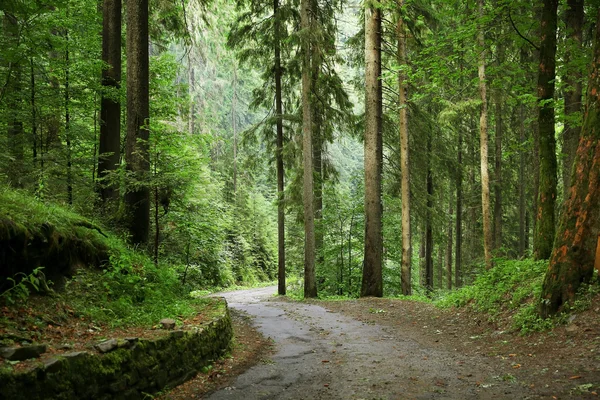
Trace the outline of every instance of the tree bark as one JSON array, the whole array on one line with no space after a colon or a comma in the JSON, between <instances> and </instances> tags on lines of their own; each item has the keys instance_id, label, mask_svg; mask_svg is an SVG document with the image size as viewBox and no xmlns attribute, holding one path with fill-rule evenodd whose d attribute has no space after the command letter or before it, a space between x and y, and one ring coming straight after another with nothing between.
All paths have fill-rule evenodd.
<instances>
[{"instance_id":1,"label":"tree bark","mask_svg":"<svg viewBox=\"0 0 600 400\"><path fill-rule=\"evenodd\" d=\"M457 164L458 164L456 180L456 232L455 255L454 283L456 288L462 287L462 277L461 273L462 261L462 215L463 193L462 185L463 177L463 162L462 158L463 152L463 139L462 126L461 126L458 133L457 158Z\"/></svg>"},{"instance_id":2,"label":"tree bark","mask_svg":"<svg viewBox=\"0 0 600 400\"><path fill-rule=\"evenodd\" d=\"M490 190L488 160L488 115L485 68L485 61L486 53L485 49L484 32L482 24L482 20L484 16L484 0L478 0L480 24L478 31L479 59L478 64L479 90L482 103L480 118L480 161L482 192L482 206L485 264L487 269L492 269L492 231L490 209Z\"/></svg>"},{"instance_id":3,"label":"tree bark","mask_svg":"<svg viewBox=\"0 0 600 400\"><path fill-rule=\"evenodd\" d=\"M453 221L452 216L454 212L453 207L453 200L451 197L449 205L449 217L446 250L445 266L446 274L446 289L451 290L452 288L452 261L453 239Z\"/></svg>"},{"instance_id":4,"label":"tree bark","mask_svg":"<svg viewBox=\"0 0 600 400\"><path fill-rule=\"evenodd\" d=\"M433 245L434 247L433 238L432 222L433 206L433 172L431 167L432 149L432 132L428 133L427 146L427 168L426 185L427 189L425 233L425 286L428 292L432 292L434 288L433 265Z\"/></svg>"},{"instance_id":5,"label":"tree bark","mask_svg":"<svg viewBox=\"0 0 600 400\"><path fill-rule=\"evenodd\" d=\"M401 271L401 286L403 295L411 295L411 259L412 255L411 238L410 203L410 180L409 157L409 147L407 101L407 73L401 68L407 68L406 45L406 33L402 13L403 12L399 12L397 26L397 38L398 42L397 59L400 69L398 73L399 107L399 121L401 180L401 199L402 207L401 211L402 217L402 248ZM404 4L402 0L399 6L400 11Z\"/></svg>"},{"instance_id":6,"label":"tree bark","mask_svg":"<svg viewBox=\"0 0 600 400\"><path fill-rule=\"evenodd\" d=\"M137 180L136 185L130 188L125 196L131 241L135 244L147 244L150 225L149 190L147 182L149 171L148 141L149 137L149 48L148 25L148 0L127 0L127 125L126 158L127 171Z\"/></svg>"},{"instance_id":7,"label":"tree bark","mask_svg":"<svg viewBox=\"0 0 600 400\"><path fill-rule=\"evenodd\" d=\"M381 70L381 9L372 4L368 4L365 9L365 129L364 152L365 174L365 242L361 291L361 297L370 296L383 297L382 263L383 259L382 216L382 123L382 103Z\"/></svg>"},{"instance_id":8,"label":"tree bark","mask_svg":"<svg viewBox=\"0 0 600 400\"><path fill-rule=\"evenodd\" d=\"M314 196L313 191L314 187L313 170L312 129L311 100L311 77L310 60L311 56L310 47L310 0L301 0L301 27L303 32L302 43L302 53L303 57L302 74L302 100L303 120L302 124L303 140L303 193L304 215L305 244L304 247L304 298L313 298L317 296L317 290L315 272L315 241L314 218Z\"/></svg>"},{"instance_id":9,"label":"tree bark","mask_svg":"<svg viewBox=\"0 0 600 400\"><path fill-rule=\"evenodd\" d=\"M116 92L120 89L121 81L121 0L103 0L102 60L108 65L102 72L102 81L103 91L101 99L99 147L99 153L97 174L101 179L108 173L116 170L120 162L121 140L121 107L119 97ZM104 182L98 188L102 202L118 199L118 188L114 183Z\"/></svg>"},{"instance_id":10,"label":"tree bark","mask_svg":"<svg viewBox=\"0 0 600 400\"><path fill-rule=\"evenodd\" d=\"M551 258L542 289L541 315L546 316L560 311L566 303L572 303L581 284L590 281L593 276L595 266L598 262L598 244L600 237L600 69L600 9L596 21L596 35L591 72L589 77L587 101L585 115L571 179L572 185L569 190L569 196L564 205Z\"/></svg>"},{"instance_id":11,"label":"tree bark","mask_svg":"<svg viewBox=\"0 0 600 400\"><path fill-rule=\"evenodd\" d=\"M503 223L502 219L503 215L502 204L503 199L502 194L503 181L502 174L502 142L504 134L503 105L502 88L497 88L494 92L495 102L495 134L494 143L495 143L494 194L495 199L494 206L494 231L493 248L497 250L503 247ZM497 43L497 66L499 71L501 70L505 54L505 48L503 42Z\"/></svg>"},{"instance_id":12,"label":"tree bark","mask_svg":"<svg viewBox=\"0 0 600 400\"><path fill-rule=\"evenodd\" d=\"M539 158L539 184L534 241L534 256L536 260L546 259L550 257L555 234L555 206L557 190L557 169L553 97L554 93L557 17L558 0L544 0L544 7L542 12L540 57L537 88L538 92Z\"/></svg>"},{"instance_id":13,"label":"tree bark","mask_svg":"<svg viewBox=\"0 0 600 400\"><path fill-rule=\"evenodd\" d=\"M72 159L71 127L71 116L69 107L70 103L70 94L69 81L70 77L69 62L69 41L68 30L65 33L66 46L65 51L65 82L64 86L65 116L65 133L67 152L67 201L69 205L73 205L73 182Z\"/></svg>"},{"instance_id":14,"label":"tree bark","mask_svg":"<svg viewBox=\"0 0 600 400\"><path fill-rule=\"evenodd\" d=\"M565 14L565 23L567 31L568 42L565 46L565 58L564 62L567 67L565 76L563 77L566 87L564 95L564 108L565 118L564 129L562 134L563 142L562 152L564 157L562 174L563 178L563 189L565 201L568 196L571 183L571 176L573 163L579 140L580 128L570 118L581 111L582 99L582 77L581 68L573 65L573 56L582 49L584 14L584 0L567 0L568 7Z\"/></svg>"},{"instance_id":15,"label":"tree bark","mask_svg":"<svg viewBox=\"0 0 600 400\"><path fill-rule=\"evenodd\" d=\"M274 69L276 94L275 92L276 110L277 115L276 126L276 163L277 185L278 203L277 201L278 215L278 295L286 295L285 240L285 220L284 197L284 175L283 152L283 130L282 111L281 62L280 48L281 28L279 9L279 0L274 0L275 47L275 62Z\"/></svg>"}]
</instances>

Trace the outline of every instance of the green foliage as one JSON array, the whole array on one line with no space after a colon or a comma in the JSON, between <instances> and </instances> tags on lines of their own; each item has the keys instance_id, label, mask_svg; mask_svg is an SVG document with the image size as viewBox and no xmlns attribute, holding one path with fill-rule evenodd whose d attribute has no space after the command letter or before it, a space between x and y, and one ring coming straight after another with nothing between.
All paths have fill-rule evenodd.
<instances>
[{"instance_id":1,"label":"green foliage","mask_svg":"<svg viewBox=\"0 0 600 400\"><path fill-rule=\"evenodd\" d=\"M470 307L479 312L486 313L490 319L495 319L501 313L507 311L512 313L512 327L524 334L548 329L554 326L557 320L543 319L538 314L538 301L541 291L544 274L547 268L547 261L535 261L528 259L520 261L515 260L497 259L494 268L479 275L471 285L463 287L456 291L443 294L434 303L440 307Z\"/></svg>"},{"instance_id":2,"label":"green foliage","mask_svg":"<svg viewBox=\"0 0 600 400\"><path fill-rule=\"evenodd\" d=\"M40 278L40 274L44 267L38 267L31 273L27 275L21 272L17 273L14 277L7 277L7 280L13 285L11 288L7 289L0 294L0 300L4 300L8 304L13 304L17 302L25 303L28 299L30 294L30 288L32 288L36 291L39 291L41 283Z\"/></svg>"}]
</instances>

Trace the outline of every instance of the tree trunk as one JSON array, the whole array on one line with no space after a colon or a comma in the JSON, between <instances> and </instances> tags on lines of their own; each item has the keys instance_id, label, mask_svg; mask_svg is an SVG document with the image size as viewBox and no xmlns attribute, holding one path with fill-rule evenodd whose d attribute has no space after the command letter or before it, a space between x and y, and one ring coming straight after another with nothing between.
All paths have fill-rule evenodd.
<instances>
[{"instance_id":1,"label":"tree trunk","mask_svg":"<svg viewBox=\"0 0 600 400\"><path fill-rule=\"evenodd\" d=\"M236 117L237 87L237 73L235 64L234 63L233 72L233 82L232 107L231 111L232 115L233 146L233 196L234 202L237 197L237 157L238 147L237 128L236 123L237 115Z\"/></svg>"},{"instance_id":2,"label":"tree trunk","mask_svg":"<svg viewBox=\"0 0 600 400\"><path fill-rule=\"evenodd\" d=\"M65 34L66 45L65 54L65 90L64 94L65 106L65 134L67 150L67 201L69 205L73 205L73 182L72 159L71 129L71 116L69 107L70 103L70 99L69 80L70 76L69 65L69 43L68 30Z\"/></svg>"},{"instance_id":3,"label":"tree trunk","mask_svg":"<svg viewBox=\"0 0 600 400\"><path fill-rule=\"evenodd\" d=\"M534 241L534 256L536 260L546 259L550 257L555 234L555 206L557 190L557 169L553 97L554 93L557 17L558 0L544 0L544 7L542 12L540 58L538 74L538 91L539 161L539 184Z\"/></svg>"},{"instance_id":4,"label":"tree trunk","mask_svg":"<svg viewBox=\"0 0 600 400\"><path fill-rule=\"evenodd\" d=\"M495 136L494 140L495 144L494 193L495 198L494 207L494 231L493 248L497 250L503 247L503 230L502 189L503 185L502 170L502 142L504 133L503 106L504 101L501 88L497 88L494 92L495 102ZM499 42L497 45L497 67L500 72L504 61L505 49L503 43Z\"/></svg>"},{"instance_id":5,"label":"tree trunk","mask_svg":"<svg viewBox=\"0 0 600 400\"><path fill-rule=\"evenodd\" d=\"M407 101L407 76L406 71L402 69L407 67L406 50L406 35L402 13L403 12L399 12L397 26L397 33L398 47L397 52L398 64L401 68L398 75L399 99L399 118L400 124L399 128L400 142L401 187L402 217L402 248L401 271L401 283L403 295L411 295L411 255L412 251L411 244L410 198L410 180L409 157L409 147ZM398 7L403 7L404 1Z\"/></svg>"},{"instance_id":6,"label":"tree trunk","mask_svg":"<svg viewBox=\"0 0 600 400\"><path fill-rule=\"evenodd\" d=\"M566 87L564 95L564 108L565 118L564 129L562 134L563 142L562 152L564 157L563 172L562 170L564 199L566 200L568 196L571 183L571 176L573 163L579 140L580 128L569 117L573 117L581 111L582 93L582 77L581 68L574 64L573 56L577 57L577 53L581 51L582 47L584 15L584 0L567 0L568 7L565 16L565 23L568 37L568 41L565 46L565 57L566 73L563 79L565 83Z\"/></svg>"},{"instance_id":7,"label":"tree trunk","mask_svg":"<svg viewBox=\"0 0 600 400\"><path fill-rule=\"evenodd\" d=\"M34 167L37 167L38 156L37 154L38 138L38 134L37 130L38 128L36 104L36 95L35 72L33 58L30 58L30 98L31 112L32 134L32 149L33 163Z\"/></svg>"},{"instance_id":8,"label":"tree trunk","mask_svg":"<svg viewBox=\"0 0 600 400\"><path fill-rule=\"evenodd\" d=\"M191 54L188 54L188 88L189 98L188 123L188 131L190 135L193 135L195 131L195 101L194 97L195 89L195 75L194 66L192 60Z\"/></svg>"},{"instance_id":9,"label":"tree trunk","mask_svg":"<svg viewBox=\"0 0 600 400\"><path fill-rule=\"evenodd\" d=\"M147 183L149 168L148 143L149 135L149 58L148 23L148 0L127 0L127 125L126 158L127 171L137 180L136 185L129 189L125 197L131 242L135 244L146 244L148 240L150 223L149 210L149 189Z\"/></svg>"},{"instance_id":10,"label":"tree trunk","mask_svg":"<svg viewBox=\"0 0 600 400\"><path fill-rule=\"evenodd\" d=\"M457 160L458 168L457 166L456 185L456 233L455 256L455 267L454 271L455 279L455 287L458 288L462 286L462 277L461 272L462 264L462 216L463 194L462 184L463 178L463 165L462 154L463 140L462 125L458 131Z\"/></svg>"},{"instance_id":11,"label":"tree trunk","mask_svg":"<svg viewBox=\"0 0 600 400\"><path fill-rule=\"evenodd\" d=\"M453 239L453 221L452 216L454 211L453 208L453 200L451 197L449 205L449 217L447 238L446 255L445 261L446 279L446 289L451 290L452 288L452 261Z\"/></svg>"},{"instance_id":12,"label":"tree trunk","mask_svg":"<svg viewBox=\"0 0 600 400\"><path fill-rule=\"evenodd\" d=\"M313 166L314 190L315 235L315 249L317 265L322 265L324 261L323 250L323 228L322 221L323 199L323 178L322 157L324 140L322 132L323 110L322 104L314 97L313 98L311 113L313 121L312 128L313 142ZM322 61L318 46L312 43L312 77L311 88L318 88L318 83ZM313 7L317 7L316 2L313 2Z\"/></svg>"},{"instance_id":13,"label":"tree trunk","mask_svg":"<svg viewBox=\"0 0 600 400\"><path fill-rule=\"evenodd\" d=\"M432 225L433 203L433 173L431 168L432 146L432 133L429 131L427 142L427 170L426 185L427 189L426 212L425 244L425 286L428 292L430 292L434 289L433 268L433 236Z\"/></svg>"},{"instance_id":14,"label":"tree trunk","mask_svg":"<svg viewBox=\"0 0 600 400\"><path fill-rule=\"evenodd\" d=\"M523 257L527 249L526 244L526 238L529 234L526 230L526 200L525 198L526 194L525 171L526 167L525 162L525 151L524 147L525 141L525 118L524 105L522 102L519 106L519 119L521 122L519 126L519 181L518 185L519 189L519 248L518 253L519 257Z\"/></svg>"},{"instance_id":15,"label":"tree trunk","mask_svg":"<svg viewBox=\"0 0 600 400\"><path fill-rule=\"evenodd\" d=\"M107 173L116 170L120 162L121 140L120 132L121 128L121 107L118 92L120 88L121 78L121 0L103 0L102 58L108 67L102 70L102 82L103 90L101 99L99 153L97 174L99 178L105 177ZM118 199L118 189L115 183L106 182L99 185L100 196L103 202Z\"/></svg>"},{"instance_id":16,"label":"tree trunk","mask_svg":"<svg viewBox=\"0 0 600 400\"><path fill-rule=\"evenodd\" d=\"M485 68L485 60L486 54L485 47L483 23L484 13L484 0L478 0L480 24L478 31L479 58L478 65L479 87L481 102L482 100L480 119L480 161L482 192L482 207L484 250L485 264L487 269L492 269L492 230L490 210L490 189L488 159L488 115Z\"/></svg>"},{"instance_id":17,"label":"tree trunk","mask_svg":"<svg viewBox=\"0 0 600 400\"><path fill-rule=\"evenodd\" d=\"M383 259L382 216L382 123L382 102L381 69L381 9L370 4L365 10L365 128L364 151L365 175L365 242L361 291L361 296L370 296L383 297L382 263Z\"/></svg>"},{"instance_id":18,"label":"tree trunk","mask_svg":"<svg viewBox=\"0 0 600 400\"><path fill-rule=\"evenodd\" d=\"M303 56L302 75L302 100L303 120L302 124L303 140L303 193L305 238L304 251L304 298L312 298L317 296L317 290L315 272L315 240L314 217L314 202L313 191L314 187L313 170L311 97L311 75L310 62L311 54L309 34L310 34L310 0L301 0L301 28L304 34L302 41L302 52Z\"/></svg>"},{"instance_id":19,"label":"tree trunk","mask_svg":"<svg viewBox=\"0 0 600 400\"><path fill-rule=\"evenodd\" d=\"M277 133L276 142L276 160L277 186L278 200L277 204L278 212L278 295L286 295L285 256L285 220L284 197L284 175L283 152L283 123L281 118L282 114L281 62L280 47L280 40L281 34L279 8L279 0L274 0L275 45L275 62L274 69L275 79L276 115L277 113L276 128Z\"/></svg>"},{"instance_id":20,"label":"tree trunk","mask_svg":"<svg viewBox=\"0 0 600 400\"><path fill-rule=\"evenodd\" d=\"M600 78L600 9L597 14L594 53L588 87L587 105L578 148L576 153L569 195L562 212L552 255L545 278L542 291L541 314L547 316L560 311L567 302L573 304L578 289L582 283L590 281L598 264L598 244L600 240Z\"/></svg>"}]
</instances>

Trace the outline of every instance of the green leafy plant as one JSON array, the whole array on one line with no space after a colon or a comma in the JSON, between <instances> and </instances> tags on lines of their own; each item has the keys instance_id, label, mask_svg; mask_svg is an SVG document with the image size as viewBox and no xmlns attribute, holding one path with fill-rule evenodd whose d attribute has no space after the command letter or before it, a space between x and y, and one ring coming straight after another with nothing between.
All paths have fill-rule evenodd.
<instances>
[{"instance_id":1,"label":"green leafy plant","mask_svg":"<svg viewBox=\"0 0 600 400\"><path fill-rule=\"evenodd\" d=\"M32 288L38 293L42 287L47 286L45 282L45 278L42 271L44 267L37 267L29 275L21 272L17 273L14 277L7 277L6 280L12 283L12 287L4 291L0 296L0 298L7 302L9 304L13 304L19 301L25 302L29 298Z\"/></svg>"}]
</instances>

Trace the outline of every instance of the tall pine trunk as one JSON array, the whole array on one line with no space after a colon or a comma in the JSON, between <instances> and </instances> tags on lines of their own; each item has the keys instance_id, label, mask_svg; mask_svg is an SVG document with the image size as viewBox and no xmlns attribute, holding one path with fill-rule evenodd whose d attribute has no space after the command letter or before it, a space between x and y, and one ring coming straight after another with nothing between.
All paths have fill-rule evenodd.
<instances>
[{"instance_id":1,"label":"tall pine trunk","mask_svg":"<svg viewBox=\"0 0 600 400\"><path fill-rule=\"evenodd\" d=\"M425 286L428 292L430 292L434 289L433 264L433 248L434 244L433 237L432 219L433 215L433 188L433 173L431 164L432 152L432 133L429 131L427 142L427 166L426 185L427 191L426 210L425 233Z\"/></svg>"},{"instance_id":2,"label":"tall pine trunk","mask_svg":"<svg viewBox=\"0 0 600 400\"><path fill-rule=\"evenodd\" d=\"M127 171L136 180L136 184L129 188L125 198L127 209L128 226L132 244L146 244L149 236L150 220L150 209L148 180L149 170L149 154L148 150L149 128L149 48L148 25L148 0L127 0L127 125L126 158Z\"/></svg>"},{"instance_id":3,"label":"tall pine trunk","mask_svg":"<svg viewBox=\"0 0 600 400\"><path fill-rule=\"evenodd\" d=\"M401 178L402 226L402 246L401 277L402 295L411 295L411 255L412 251L411 244L410 198L409 147L407 101L407 75L405 70L401 69L398 73L399 105L399 122ZM398 65L402 68L407 68L406 51L406 33L402 13L403 12L399 12L397 26L397 38L398 42L397 57ZM404 3L403 0L400 5L400 10Z\"/></svg>"},{"instance_id":4,"label":"tall pine trunk","mask_svg":"<svg viewBox=\"0 0 600 400\"><path fill-rule=\"evenodd\" d=\"M582 77L581 68L575 65L573 59L582 49L584 14L584 0L567 0L568 7L565 16L565 24L567 29L568 41L565 47L565 62L567 69L563 79L566 85L564 96L564 109L565 117L564 129L562 134L563 142L562 152L564 157L564 162L562 174L563 178L563 183L564 199L568 197L569 191L571 184L571 176L573 163L579 140L580 127L576 126L569 117L581 111L582 91L582 85L581 81Z\"/></svg>"},{"instance_id":5,"label":"tall pine trunk","mask_svg":"<svg viewBox=\"0 0 600 400\"><path fill-rule=\"evenodd\" d=\"M492 269L492 231L490 209L490 189L488 159L488 114L486 84L485 67L485 56L486 58L484 35L483 25L484 9L484 0L479 0L478 4L479 10L480 25L478 31L479 58L478 63L479 90L482 103L480 117L480 161L482 194L482 206L485 264L487 269Z\"/></svg>"},{"instance_id":6,"label":"tall pine trunk","mask_svg":"<svg viewBox=\"0 0 600 400\"><path fill-rule=\"evenodd\" d=\"M315 240L314 217L314 196L313 191L314 187L313 170L312 129L311 100L311 74L310 61L311 57L310 40L310 0L301 0L301 27L303 32L302 43L302 53L303 57L302 72L302 102L303 118L302 122L303 144L303 188L304 222L305 237L304 250L304 294L305 298L317 297L317 290L315 272Z\"/></svg>"},{"instance_id":7,"label":"tall pine trunk","mask_svg":"<svg viewBox=\"0 0 600 400\"><path fill-rule=\"evenodd\" d=\"M538 75L538 106L539 148L539 182L534 241L534 257L537 260L550 258L555 234L555 206L557 191L557 168L553 98L554 94L557 16L558 0L544 0L544 7L542 12L540 57Z\"/></svg>"},{"instance_id":8,"label":"tall pine trunk","mask_svg":"<svg viewBox=\"0 0 600 400\"><path fill-rule=\"evenodd\" d=\"M365 9L365 132L364 147L365 191L365 240L361 296L370 296L383 297L382 265L383 261L382 216L382 98L381 75L381 9L370 3Z\"/></svg>"},{"instance_id":9,"label":"tall pine trunk","mask_svg":"<svg viewBox=\"0 0 600 400\"><path fill-rule=\"evenodd\" d=\"M567 302L573 304L577 291L582 283L589 282L594 273L594 268L600 269L600 257L598 245L600 241L600 123L600 52L600 10L596 22L596 35L591 72L589 78L586 109L579 143L575 158L573 172L571 178L573 183L569 190L569 196L564 205L551 258L542 289L541 315L546 316L560 311Z\"/></svg>"},{"instance_id":10,"label":"tall pine trunk","mask_svg":"<svg viewBox=\"0 0 600 400\"><path fill-rule=\"evenodd\" d=\"M105 177L107 172L116 170L120 161L121 135L121 107L118 92L121 82L121 0L103 0L102 60L107 64L102 73L102 81L103 91L101 101L98 169L97 173L99 178ZM99 186L100 197L104 202L118 197L117 186L113 183L105 182Z\"/></svg>"},{"instance_id":11,"label":"tall pine trunk","mask_svg":"<svg viewBox=\"0 0 600 400\"><path fill-rule=\"evenodd\" d=\"M278 203L277 201L278 215L278 295L286 295L285 240L285 220L284 197L284 175L283 152L283 130L282 111L281 62L281 51L280 47L281 29L279 10L279 0L274 0L273 10L274 8L275 40L275 63L274 67L275 81L275 95L277 120L276 121L276 163L277 185Z\"/></svg>"}]
</instances>

